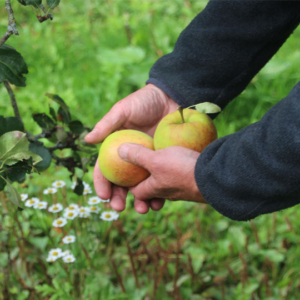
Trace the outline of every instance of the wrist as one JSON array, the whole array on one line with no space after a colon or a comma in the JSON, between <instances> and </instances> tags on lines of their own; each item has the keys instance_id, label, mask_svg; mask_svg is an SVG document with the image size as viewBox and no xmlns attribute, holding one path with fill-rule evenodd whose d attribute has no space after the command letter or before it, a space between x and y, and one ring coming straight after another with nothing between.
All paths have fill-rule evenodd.
<instances>
[{"instance_id":1,"label":"wrist","mask_svg":"<svg viewBox=\"0 0 300 300\"><path fill-rule=\"evenodd\" d=\"M150 83L147 83L145 87L147 89L148 89L153 92L153 96L157 99L165 103L167 108L166 110L169 111L174 111L178 108L179 104L177 103L163 90L154 84Z\"/></svg>"}]
</instances>

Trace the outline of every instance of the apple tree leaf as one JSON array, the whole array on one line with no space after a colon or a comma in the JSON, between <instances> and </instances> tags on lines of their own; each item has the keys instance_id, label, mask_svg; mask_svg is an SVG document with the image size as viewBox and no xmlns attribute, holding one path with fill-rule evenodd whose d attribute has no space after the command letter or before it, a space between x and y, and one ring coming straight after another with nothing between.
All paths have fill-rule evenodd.
<instances>
[{"instance_id":1,"label":"apple tree leaf","mask_svg":"<svg viewBox=\"0 0 300 300\"><path fill-rule=\"evenodd\" d=\"M1 175L0 178L0 191L3 191L5 186L6 186L6 181Z\"/></svg>"},{"instance_id":2,"label":"apple tree leaf","mask_svg":"<svg viewBox=\"0 0 300 300\"><path fill-rule=\"evenodd\" d=\"M14 204L21 208L20 203L21 203L21 199L20 196L16 190L5 178L0 175L0 179L5 180L8 192L8 199Z\"/></svg>"},{"instance_id":3,"label":"apple tree leaf","mask_svg":"<svg viewBox=\"0 0 300 300\"><path fill-rule=\"evenodd\" d=\"M58 115L61 115L63 119L59 121L64 121L64 123L69 123L71 120L71 116L69 111L69 107L67 105L61 97L55 94L47 93L44 95L46 96L52 100L60 105L59 112L58 110Z\"/></svg>"},{"instance_id":4,"label":"apple tree leaf","mask_svg":"<svg viewBox=\"0 0 300 300\"><path fill-rule=\"evenodd\" d=\"M39 113L37 114L33 114L32 116L35 122L43 129L50 129L54 127L55 125L54 121L47 115L44 113Z\"/></svg>"},{"instance_id":5,"label":"apple tree leaf","mask_svg":"<svg viewBox=\"0 0 300 300\"><path fill-rule=\"evenodd\" d=\"M19 3L25 6L30 5L34 6L34 7L38 8L39 6L42 2L42 0L18 0Z\"/></svg>"},{"instance_id":6,"label":"apple tree leaf","mask_svg":"<svg viewBox=\"0 0 300 300\"><path fill-rule=\"evenodd\" d=\"M6 117L0 116L0 136L5 133L11 131L24 131L24 126L21 120L15 117Z\"/></svg>"},{"instance_id":7,"label":"apple tree leaf","mask_svg":"<svg viewBox=\"0 0 300 300\"><path fill-rule=\"evenodd\" d=\"M76 120L71 122L68 125L69 129L75 134L80 134L84 131L85 131L84 125L80 121Z\"/></svg>"},{"instance_id":8,"label":"apple tree leaf","mask_svg":"<svg viewBox=\"0 0 300 300\"><path fill-rule=\"evenodd\" d=\"M16 181L20 183L24 182L26 178L26 174L27 174L31 173L32 169L32 166L26 161L24 162L19 162L12 166L7 168L6 171L7 178L11 181L9 182L14 182Z\"/></svg>"},{"instance_id":9,"label":"apple tree leaf","mask_svg":"<svg viewBox=\"0 0 300 300\"><path fill-rule=\"evenodd\" d=\"M19 161L26 159L30 159L31 156L35 165L36 164L43 159L40 156L28 150L29 144L26 134L19 131L11 131L13 132L8 132L4 134L0 138L0 161L2 161L2 164L11 165L15 164Z\"/></svg>"},{"instance_id":10,"label":"apple tree leaf","mask_svg":"<svg viewBox=\"0 0 300 300\"><path fill-rule=\"evenodd\" d=\"M221 112L221 108L217 105L213 103L208 102L204 102L193 106L190 107L195 107L195 109L199 112L208 114L212 114Z\"/></svg>"},{"instance_id":11,"label":"apple tree leaf","mask_svg":"<svg viewBox=\"0 0 300 300\"><path fill-rule=\"evenodd\" d=\"M47 0L47 5L48 5L50 9L54 9L55 7L59 5L60 1L61 0Z\"/></svg>"},{"instance_id":12,"label":"apple tree leaf","mask_svg":"<svg viewBox=\"0 0 300 300\"><path fill-rule=\"evenodd\" d=\"M26 87L26 78L22 75L28 73L28 69L26 64L21 54L11 47L7 45L2 45L0 48L0 82L1 84L4 80L8 80L12 84L19 86Z\"/></svg>"},{"instance_id":13,"label":"apple tree leaf","mask_svg":"<svg viewBox=\"0 0 300 300\"><path fill-rule=\"evenodd\" d=\"M48 169L51 164L52 158L50 151L45 147L37 143L30 143L29 148L30 151L38 155L42 158L42 161L38 162L35 166L36 169L41 172L47 169Z\"/></svg>"}]
</instances>

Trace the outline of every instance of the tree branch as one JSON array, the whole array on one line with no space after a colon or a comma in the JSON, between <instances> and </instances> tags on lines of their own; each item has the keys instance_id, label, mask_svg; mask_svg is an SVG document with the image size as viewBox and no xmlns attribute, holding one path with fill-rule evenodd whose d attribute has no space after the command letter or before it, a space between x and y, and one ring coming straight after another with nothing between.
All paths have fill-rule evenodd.
<instances>
[{"instance_id":1,"label":"tree branch","mask_svg":"<svg viewBox=\"0 0 300 300\"><path fill-rule=\"evenodd\" d=\"M18 31L16 28L16 21L14 17L13 10L11 6L10 0L5 0L5 8L8 12L8 25L6 33L4 35L0 40L0 46L2 46L12 34L17 35L19 35Z\"/></svg>"},{"instance_id":2,"label":"tree branch","mask_svg":"<svg viewBox=\"0 0 300 300\"><path fill-rule=\"evenodd\" d=\"M22 119L20 115L18 107L14 93L8 81L9 80L4 80L3 82L7 90L11 100L11 102L14 112L15 117L16 117L23 123Z\"/></svg>"}]
</instances>

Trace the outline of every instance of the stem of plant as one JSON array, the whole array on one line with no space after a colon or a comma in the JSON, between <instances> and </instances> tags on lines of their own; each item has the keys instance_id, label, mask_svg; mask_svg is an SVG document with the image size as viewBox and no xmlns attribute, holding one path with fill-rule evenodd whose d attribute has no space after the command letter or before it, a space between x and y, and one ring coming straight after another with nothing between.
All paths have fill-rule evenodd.
<instances>
[{"instance_id":1,"label":"stem of plant","mask_svg":"<svg viewBox=\"0 0 300 300\"><path fill-rule=\"evenodd\" d=\"M179 105L178 110L180 113L182 119L182 123L186 123L185 122L183 114L183 108L184 107L180 106Z\"/></svg>"}]
</instances>

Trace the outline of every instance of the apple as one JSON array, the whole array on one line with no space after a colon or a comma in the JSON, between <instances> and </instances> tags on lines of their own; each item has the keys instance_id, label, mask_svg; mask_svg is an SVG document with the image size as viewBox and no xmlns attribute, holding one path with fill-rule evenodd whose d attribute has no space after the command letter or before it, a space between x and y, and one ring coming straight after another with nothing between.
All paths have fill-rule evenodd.
<instances>
[{"instance_id":1,"label":"apple","mask_svg":"<svg viewBox=\"0 0 300 300\"><path fill-rule=\"evenodd\" d=\"M103 142L100 148L98 157L99 167L104 177L114 184L125 187L130 187L135 185L147 178L150 175L148 171L143 168L137 166L125 161L119 157L118 152L118 148L121 144L126 143L134 143L142 145L154 151L153 141L152 137L142 132L135 130L125 129L127 130L123 130L117 131L109 135Z\"/></svg>"},{"instance_id":2,"label":"apple","mask_svg":"<svg viewBox=\"0 0 300 300\"><path fill-rule=\"evenodd\" d=\"M201 153L205 147L212 142L217 139L217 130L211 118L207 114L191 109L180 109L165 116L160 122L154 134L154 147L156 151L170 146L182 146L194 150Z\"/></svg>"}]
</instances>

